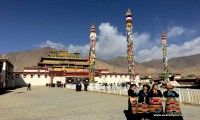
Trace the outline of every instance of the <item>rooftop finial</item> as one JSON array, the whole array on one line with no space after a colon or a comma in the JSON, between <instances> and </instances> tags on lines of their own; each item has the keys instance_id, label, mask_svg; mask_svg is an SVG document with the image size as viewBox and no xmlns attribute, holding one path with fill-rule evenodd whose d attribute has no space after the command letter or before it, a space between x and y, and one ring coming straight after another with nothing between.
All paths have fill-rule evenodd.
<instances>
[{"instance_id":1,"label":"rooftop finial","mask_svg":"<svg viewBox=\"0 0 200 120\"><path fill-rule=\"evenodd\" d=\"M163 32L162 31L161 37L166 37L165 33Z\"/></svg>"},{"instance_id":2,"label":"rooftop finial","mask_svg":"<svg viewBox=\"0 0 200 120\"><path fill-rule=\"evenodd\" d=\"M94 23L94 21L91 26L91 28L95 28Z\"/></svg>"},{"instance_id":3,"label":"rooftop finial","mask_svg":"<svg viewBox=\"0 0 200 120\"><path fill-rule=\"evenodd\" d=\"M130 16L131 15L131 11L130 8L129 8L126 13L126 16Z\"/></svg>"}]
</instances>

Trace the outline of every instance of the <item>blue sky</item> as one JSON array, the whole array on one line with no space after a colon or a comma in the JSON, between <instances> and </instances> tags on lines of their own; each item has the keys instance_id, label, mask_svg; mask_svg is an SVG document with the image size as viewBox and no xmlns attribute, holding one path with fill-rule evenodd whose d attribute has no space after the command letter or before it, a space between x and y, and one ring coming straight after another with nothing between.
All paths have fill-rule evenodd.
<instances>
[{"instance_id":1,"label":"blue sky","mask_svg":"<svg viewBox=\"0 0 200 120\"><path fill-rule=\"evenodd\" d=\"M97 41L97 57L104 59L109 59L116 56L126 56L125 20L125 12L129 7L132 11L134 30L134 41L135 59L139 61L149 61L147 60L162 58L161 43L160 35L162 31L166 33L169 49L169 57L176 57L200 53L200 6L200 0L78 0L80 1L74 0L0 0L0 39L1 45L0 50L0 54L19 51L36 49L41 47L50 46L58 49L63 48L67 49L71 52L80 51L83 56L87 56L89 49L89 33L90 27L93 22L95 23L98 38Z\"/></svg>"}]
</instances>

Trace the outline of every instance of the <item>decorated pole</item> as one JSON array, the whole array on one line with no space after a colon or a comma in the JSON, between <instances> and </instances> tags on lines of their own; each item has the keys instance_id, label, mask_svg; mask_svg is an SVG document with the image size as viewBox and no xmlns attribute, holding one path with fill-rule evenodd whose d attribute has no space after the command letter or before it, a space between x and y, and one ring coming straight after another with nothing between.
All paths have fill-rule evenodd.
<instances>
[{"instance_id":1,"label":"decorated pole","mask_svg":"<svg viewBox=\"0 0 200 120\"><path fill-rule=\"evenodd\" d=\"M135 69L134 60L133 56L134 58L133 47L133 34L132 19L131 11L129 8L126 13L126 27L127 43L127 51L128 67L128 71L130 75L130 82L134 82L132 81L135 80Z\"/></svg>"},{"instance_id":2,"label":"decorated pole","mask_svg":"<svg viewBox=\"0 0 200 120\"><path fill-rule=\"evenodd\" d=\"M93 23L90 29L90 44L89 59L89 66L90 64L89 71L89 77L90 81L93 81L94 83L95 71L95 63L96 53L95 49L96 41L96 36L95 27Z\"/></svg>"},{"instance_id":3,"label":"decorated pole","mask_svg":"<svg viewBox=\"0 0 200 120\"><path fill-rule=\"evenodd\" d=\"M168 84L169 80L168 81L169 73L168 65L167 52L167 42L165 33L162 33L161 37L162 39L162 45L163 57L163 61L164 75L164 79Z\"/></svg>"}]
</instances>

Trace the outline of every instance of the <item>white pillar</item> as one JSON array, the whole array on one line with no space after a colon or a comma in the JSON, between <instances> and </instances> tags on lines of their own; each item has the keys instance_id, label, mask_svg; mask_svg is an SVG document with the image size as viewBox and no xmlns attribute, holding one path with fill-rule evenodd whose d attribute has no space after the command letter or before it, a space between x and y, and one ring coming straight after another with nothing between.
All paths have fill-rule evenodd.
<instances>
[{"instance_id":1,"label":"white pillar","mask_svg":"<svg viewBox=\"0 0 200 120\"><path fill-rule=\"evenodd\" d=\"M6 81L6 67L7 63L5 62L3 62L2 73L2 77L1 81L2 81L4 85Z\"/></svg>"},{"instance_id":2,"label":"white pillar","mask_svg":"<svg viewBox=\"0 0 200 120\"><path fill-rule=\"evenodd\" d=\"M200 91L197 91L198 104L200 104Z\"/></svg>"},{"instance_id":3,"label":"white pillar","mask_svg":"<svg viewBox=\"0 0 200 120\"><path fill-rule=\"evenodd\" d=\"M191 102L190 93L189 89L187 87L188 96L189 102L188 100L189 104Z\"/></svg>"},{"instance_id":4,"label":"white pillar","mask_svg":"<svg viewBox=\"0 0 200 120\"><path fill-rule=\"evenodd\" d=\"M2 70L6 70L6 62L3 62L3 65Z\"/></svg>"},{"instance_id":5,"label":"white pillar","mask_svg":"<svg viewBox=\"0 0 200 120\"><path fill-rule=\"evenodd\" d=\"M181 92L179 87L178 91L179 93L179 97L180 101L178 102L182 103L182 97Z\"/></svg>"},{"instance_id":6,"label":"white pillar","mask_svg":"<svg viewBox=\"0 0 200 120\"><path fill-rule=\"evenodd\" d=\"M121 85L120 88L119 94L121 95L122 94L121 89Z\"/></svg>"}]
</instances>

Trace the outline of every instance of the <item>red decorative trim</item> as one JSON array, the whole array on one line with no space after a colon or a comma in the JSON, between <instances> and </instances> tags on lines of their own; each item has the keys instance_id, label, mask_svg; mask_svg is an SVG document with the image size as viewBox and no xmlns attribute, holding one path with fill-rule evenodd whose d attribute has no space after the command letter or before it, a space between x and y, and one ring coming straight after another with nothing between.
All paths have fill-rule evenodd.
<instances>
[{"instance_id":1,"label":"red decorative trim","mask_svg":"<svg viewBox=\"0 0 200 120\"><path fill-rule=\"evenodd\" d=\"M37 67L24 67L24 70L48 70L48 68L41 67L35 66Z\"/></svg>"},{"instance_id":2,"label":"red decorative trim","mask_svg":"<svg viewBox=\"0 0 200 120\"><path fill-rule=\"evenodd\" d=\"M24 74L28 75L27 74L33 75L37 74L36 75L46 74L44 75L49 75L49 72L14 72L15 76L17 74Z\"/></svg>"}]
</instances>

